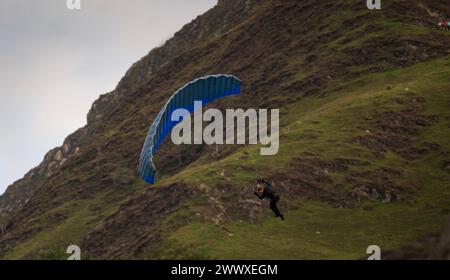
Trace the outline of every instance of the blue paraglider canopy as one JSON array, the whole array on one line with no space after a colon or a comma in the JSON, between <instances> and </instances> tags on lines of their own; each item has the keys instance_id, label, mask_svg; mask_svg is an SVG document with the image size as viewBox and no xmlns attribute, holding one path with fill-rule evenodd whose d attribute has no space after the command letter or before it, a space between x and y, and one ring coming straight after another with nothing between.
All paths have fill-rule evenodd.
<instances>
[{"instance_id":1,"label":"blue paraglider canopy","mask_svg":"<svg viewBox=\"0 0 450 280\"><path fill-rule=\"evenodd\" d=\"M215 100L231 95L240 93L241 87L241 81L236 77L229 75L220 74L202 77L192 81L185 85L174 93L163 107L156 117L150 128L145 142L142 151L140 159L140 176L148 183L153 184L155 181L156 169L153 162L153 157L164 139L180 121L171 121L172 112L178 109L185 109L192 113L194 109L194 101L202 101L202 104L205 105Z\"/></svg>"}]
</instances>

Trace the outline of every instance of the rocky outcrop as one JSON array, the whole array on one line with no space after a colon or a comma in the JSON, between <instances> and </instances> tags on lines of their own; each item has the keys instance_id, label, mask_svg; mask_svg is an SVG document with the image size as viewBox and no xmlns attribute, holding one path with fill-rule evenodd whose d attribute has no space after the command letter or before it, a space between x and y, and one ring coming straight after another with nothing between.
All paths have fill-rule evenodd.
<instances>
[{"instance_id":1,"label":"rocky outcrop","mask_svg":"<svg viewBox=\"0 0 450 280\"><path fill-rule=\"evenodd\" d=\"M44 179L48 178L59 171L68 161L78 155L83 144L86 140L86 129L83 128L66 138L63 145L48 152L41 163L36 167L30 171L22 178L7 188L6 192L0 197L0 218L8 215L18 210L28 202L36 189L37 189Z\"/></svg>"},{"instance_id":2,"label":"rocky outcrop","mask_svg":"<svg viewBox=\"0 0 450 280\"><path fill-rule=\"evenodd\" d=\"M115 105L119 104L121 99L134 93L137 88L145 82L157 71L169 62L186 51L216 35L229 30L246 18L251 10L263 0L220 0L215 8L196 18L190 23L186 25L162 46L152 50L144 57L132 65L118 84L115 90L100 97L93 105L88 115L88 124L94 125L112 112Z\"/></svg>"}]
</instances>

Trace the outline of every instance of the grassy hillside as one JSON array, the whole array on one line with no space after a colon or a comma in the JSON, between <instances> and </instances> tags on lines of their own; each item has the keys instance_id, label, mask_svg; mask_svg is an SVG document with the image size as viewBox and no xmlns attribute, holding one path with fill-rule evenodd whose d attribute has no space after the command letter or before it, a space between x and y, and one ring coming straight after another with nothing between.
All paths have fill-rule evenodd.
<instances>
[{"instance_id":1,"label":"grassy hillside","mask_svg":"<svg viewBox=\"0 0 450 280\"><path fill-rule=\"evenodd\" d=\"M367 163L363 168L356 167L329 172L332 178L341 183L340 188L350 190L354 185L346 179L354 172L373 172L382 168L390 168L399 174L392 183L403 188L399 193L405 197L394 203L385 203L372 197L365 199L361 206L349 209L332 206L300 197L295 200L296 208L286 213L287 222L272 218L270 211L264 211L256 225L240 220L229 222L220 226L198 222L187 225L170 234L167 241L161 246L158 257L173 258L188 258L192 257L220 259L267 259L351 259L363 257L369 245L375 244L387 249L394 249L439 230L446 220L450 211L450 171L442 168L449 156L449 125L450 115L448 111L450 103L450 56L410 68L371 75L347 84L344 91L331 92L324 98L312 97L290 107L297 114L286 117L282 138L282 149L277 158L266 159L256 156L258 150L246 151L255 155L253 163L270 172L287 169L286 165L293 158L312 153L324 158L349 158ZM418 126L413 141L434 143L439 147L413 160L406 160L390 149L374 156L374 151L363 146L351 144L354 135L376 134L378 128L368 120L379 112L399 112L416 107L423 116L439 116L439 121L428 126ZM233 182L246 179L245 174L239 174L239 167L248 165L231 156L222 162L196 168L182 178L200 178L199 174L208 174L206 170L217 170L224 166L226 172L231 174ZM366 176L364 180L376 182L377 178ZM316 135L311 139L305 139L304 135ZM273 177L276 182L284 178ZM382 181L377 187L384 188Z\"/></svg>"},{"instance_id":2,"label":"grassy hillside","mask_svg":"<svg viewBox=\"0 0 450 280\"><path fill-rule=\"evenodd\" d=\"M416 0L409 6L403 1L389 1L382 11L370 11L359 1L300 1L274 0L263 2L244 20L230 29L211 36L166 64L140 87L115 101L103 121L87 126L88 139L76 155L56 173L43 180L23 208L0 221L7 228L0 236L0 258L5 259L64 259L66 247L74 243L81 246L83 258L101 259L106 258L295 259L351 259L363 257L368 246L376 243L384 250L395 249L440 230L450 211L450 129L450 32L433 29L433 17ZM219 108L279 108L281 115L280 152L275 156L259 156L259 146L232 146L220 147L196 146L177 147L166 141L157 155L156 165L161 172L156 185L148 186L138 178L137 169L140 150L149 125L170 94L184 83L199 76L213 73L230 73L242 78L244 93L213 104ZM253 196L251 187L259 173L271 179L282 198L280 206L287 217L284 222L274 218L265 202L261 202ZM449 9L443 0L425 4L431 9Z\"/></svg>"},{"instance_id":3,"label":"grassy hillside","mask_svg":"<svg viewBox=\"0 0 450 280\"><path fill-rule=\"evenodd\" d=\"M352 173L388 167L401 173L394 183L405 188L401 193L406 198L394 203L385 203L371 197L364 201L361 206L348 208L333 207L328 204L299 197L292 201L285 222L273 218L268 209L258 215L258 221L254 223L239 219L219 224L198 219L169 233L166 240L156 250L144 251L139 257L161 258L272 259L349 259L362 257L369 245L376 244L384 248L394 249L431 233L438 231L450 212L450 173L442 168L449 155L448 128L450 117L448 110L450 102L450 56L441 59L409 68L368 76L349 83L344 91L330 91L326 97L312 97L286 108L295 112L295 116L288 115L284 120L280 154L273 158L258 157L258 147L244 149L249 155L245 163L238 159L242 151L238 151L220 162L189 168L180 174L163 180L159 184L181 180L192 183L207 182L212 185L224 180L215 170L225 170L237 187L245 189L255 173L243 171L240 167L249 165L247 161L267 172L275 174L286 168L291 159L307 154L316 154L323 158L349 158L368 163L363 170L359 167L333 171L329 173L332 178L342 182L341 189L350 191L352 184L345 179ZM378 112L396 112L404 110L411 106L419 107L423 116L439 115L439 121L428 126L417 128L416 142L428 141L439 145L439 149L409 162L389 150L379 155L361 145L350 144L354 135L376 133L377 127L365 120ZM102 205L94 201L79 201L75 206L65 205L73 214L57 227L38 235L18 247L5 258L19 258L29 251L47 247L62 248L68 241L79 242L91 223L99 219L88 205ZM193 209L184 209L170 215L181 217L195 215ZM104 209L101 214L112 213L112 209ZM284 179L273 175L275 182ZM53 256L44 249L44 256ZM63 251L55 256L64 256ZM292 185L300 188L304 186Z\"/></svg>"}]
</instances>

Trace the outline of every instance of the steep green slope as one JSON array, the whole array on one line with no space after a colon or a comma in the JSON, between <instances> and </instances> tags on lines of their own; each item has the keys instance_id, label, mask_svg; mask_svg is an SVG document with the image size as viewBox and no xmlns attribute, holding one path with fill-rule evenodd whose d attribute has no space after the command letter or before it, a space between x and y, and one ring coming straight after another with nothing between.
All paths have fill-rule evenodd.
<instances>
[{"instance_id":1,"label":"steep green slope","mask_svg":"<svg viewBox=\"0 0 450 280\"><path fill-rule=\"evenodd\" d=\"M74 155L58 169L39 181L32 176L12 187L33 186L33 193L20 208L4 218L0 240L0 257L5 259L38 258L64 258L67 245L80 244L84 258L276 258L289 259L320 258L361 258L368 245L375 244L387 249L394 249L439 230L450 210L449 162L450 88L450 33L433 29L433 17L414 0L410 6L403 1L389 1L381 12L366 9L364 1L302 1L272 0L259 3L252 13L228 29L211 35L166 63L140 86L121 95L107 95L101 100L113 100L98 115L93 111L90 118L94 120L79 132L84 137ZM222 147L190 146L176 147L167 141L157 155L157 166L162 172L157 184L150 187L138 178L137 169L139 154L148 126L170 93L189 80L210 73L230 73L242 78L245 93L216 103L217 108L281 108L280 154L270 157L260 156L258 146L230 146ZM280 207L287 213L285 223L273 218L266 205L256 200L250 187L258 173L270 177L282 198ZM449 9L442 0L427 4L430 9Z\"/></svg>"},{"instance_id":2,"label":"steep green slope","mask_svg":"<svg viewBox=\"0 0 450 280\"><path fill-rule=\"evenodd\" d=\"M341 181L340 189L347 190L354 188L353 182L347 178L356 172L369 174L384 168L396 173L392 183L402 188L397 194L403 196L400 201L393 203L379 201L377 197L370 193L362 198L364 203L358 208L340 208L298 197L296 206L286 214L287 222L282 222L272 218L268 210L260 214L261 220L255 224L240 220L225 223L219 227L210 223L192 223L179 229L171 234L156 256L168 258L187 258L194 256L201 258L238 259L242 258L259 259L349 259L362 257L369 245L376 244L382 248L393 249L439 230L446 220L450 211L450 171L443 166L449 159L450 82L450 56L442 59L410 68L368 76L346 85L344 91L330 92L327 97L320 99L313 97L294 105L290 109L296 111L296 118L290 116L282 135L282 149L277 158L265 159L254 155L254 163L270 172L277 174L278 170L289 169L286 165L289 159L312 153L324 158L348 158L368 163L361 167L354 167L335 170L328 173L335 181ZM425 126L420 123L411 126L418 131L412 136L414 143L428 141L437 147L412 160L406 160L390 149L378 155L372 150L351 143L355 135L376 135L378 127L370 122L374 115L384 112L402 112L414 109L420 110L420 115L430 117L439 116L439 120ZM231 174L239 174L239 167L248 165L232 156L223 162L211 164L222 166ZM198 174L205 174L204 169L214 170L220 167L201 166L187 178L199 178ZM363 180L376 182L374 187L379 190L387 187L384 182L368 175ZM284 180L274 175L275 182ZM251 158L257 151L249 151ZM316 135L310 139L305 135ZM232 176L234 182L239 178Z\"/></svg>"}]
</instances>

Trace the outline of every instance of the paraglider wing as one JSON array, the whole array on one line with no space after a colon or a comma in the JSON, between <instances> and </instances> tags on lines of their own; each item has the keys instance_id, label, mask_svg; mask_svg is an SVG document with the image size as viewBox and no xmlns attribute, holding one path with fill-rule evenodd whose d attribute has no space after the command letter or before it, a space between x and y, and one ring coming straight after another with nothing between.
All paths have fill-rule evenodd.
<instances>
[{"instance_id":1,"label":"paraglider wing","mask_svg":"<svg viewBox=\"0 0 450 280\"><path fill-rule=\"evenodd\" d=\"M150 128L145 142L142 151L140 159L140 176L148 183L153 184L155 181L156 169L153 162L153 157L164 139L179 122L171 120L172 112L178 109L185 109L192 113L194 109L194 101L202 101L202 104L205 105L215 100L231 95L240 93L241 83L239 79L233 76L220 74L202 77L190 82L175 92L163 107L156 117Z\"/></svg>"}]
</instances>

